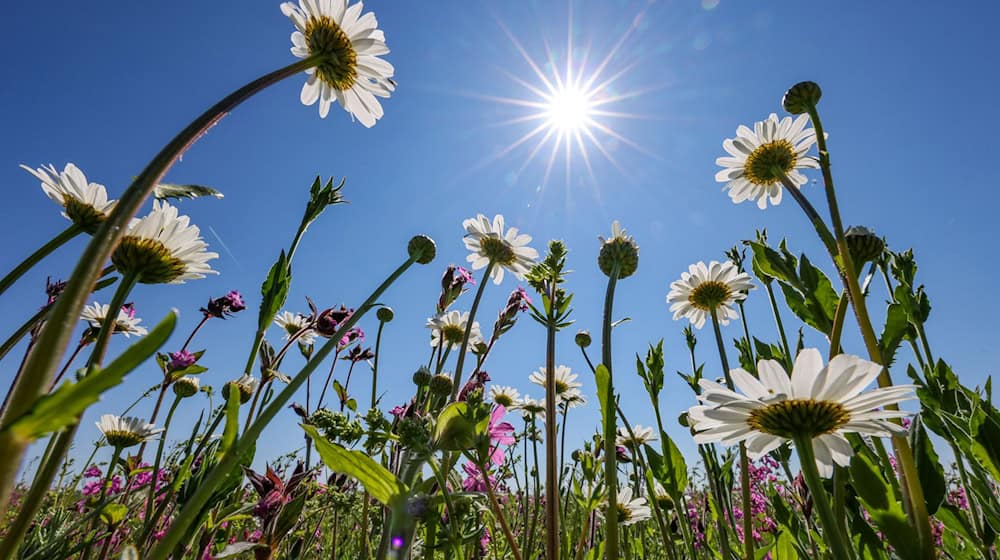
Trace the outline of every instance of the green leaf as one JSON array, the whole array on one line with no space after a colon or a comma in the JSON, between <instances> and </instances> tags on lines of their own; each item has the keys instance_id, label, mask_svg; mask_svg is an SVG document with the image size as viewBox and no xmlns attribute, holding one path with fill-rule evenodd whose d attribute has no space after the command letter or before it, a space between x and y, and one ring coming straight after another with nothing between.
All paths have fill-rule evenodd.
<instances>
[{"instance_id":1,"label":"green leaf","mask_svg":"<svg viewBox=\"0 0 1000 560\"><path fill-rule=\"evenodd\" d=\"M76 382L69 381L64 383L51 393L41 396L25 414L13 421L4 429L23 441L30 441L38 438L47 433L58 431L78 421L79 416L105 392L121 383L124 377L153 355L171 335L176 325L177 311L172 311L151 331L128 348L105 368L97 370Z\"/></svg>"},{"instance_id":2,"label":"green leaf","mask_svg":"<svg viewBox=\"0 0 1000 560\"><path fill-rule=\"evenodd\" d=\"M604 364L599 364L595 371L595 377L596 381L598 398L602 417L602 426L607 424L609 418L615 418L614 404L612 402L612 397L610 393L610 388L611 384L610 373Z\"/></svg>"},{"instance_id":3,"label":"green leaf","mask_svg":"<svg viewBox=\"0 0 1000 560\"><path fill-rule=\"evenodd\" d=\"M108 503L101 510L100 517L108 525L113 527L119 525L124 520L125 516L128 512L128 508L124 504L114 503Z\"/></svg>"},{"instance_id":4,"label":"green leaf","mask_svg":"<svg viewBox=\"0 0 1000 560\"><path fill-rule=\"evenodd\" d=\"M945 479L944 472L920 415L914 418L910 433L910 443L913 453L919 480L923 489L928 513L933 515L944 500L947 490L947 483Z\"/></svg>"},{"instance_id":5,"label":"green leaf","mask_svg":"<svg viewBox=\"0 0 1000 560\"><path fill-rule=\"evenodd\" d=\"M903 340L905 340L910 336L912 328L907 320L907 314L901 305L894 303L888 306L885 324L879 342L885 364L891 365L894 360L895 354Z\"/></svg>"},{"instance_id":6,"label":"green leaf","mask_svg":"<svg viewBox=\"0 0 1000 560\"><path fill-rule=\"evenodd\" d=\"M228 545L220 552L212 556L213 559L218 560L235 557L259 548L268 548L264 545L259 543L245 542L237 542Z\"/></svg>"},{"instance_id":7,"label":"green leaf","mask_svg":"<svg viewBox=\"0 0 1000 560\"><path fill-rule=\"evenodd\" d=\"M887 539L902 560L920 559L920 550L919 541L913 537L914 533L900 504L892 496L892 489L875 466L862 454L856 454L852 459L850 467L852 485L876 526Z\"/></svg>"},{"instance_id":8,"label":"green leaf","mask_svg":"<svg viewBox=\"0 0 1000 560\"><path fill-rule=\"evenodd\" d=\"M291 263L283 249L278 258L272 266L261 288L262 297L258 317L258 329L262 332L268 328L279 310L286 300L291 281Z\"/></svg>"},{"instance_id":9,"label":"green leaf","mask_svg":"<svg viewBox=\"0 0 1000 560\"><path fill-rule=\"evenodd\" d=\"M688 482L687 465L682 453L671 438L665 433L661 431L661 448L663 452L662 456L647 444L645 446L650 468L654 476L674 500L679 503L680 498L687 486Z\"/></svg>"},{"instance_id":10,"label":"green leaf","mask_svg":"<svg viewBox=\"0 0 1000 560\"><path fill-rule=\"evenodd\" d=\"M477 423L471 416L467 402L455 402L444 408L439 415L435 424L434 441L434 448L449 451L462 451L471 449L475 445L476 427Z\"/></svg>"},{"instance_id":11,"label":"green leaf","mask_svg":"<svg viewBox=\"0 0 1000 560\"><path fill-rule=\"evenodd\" d=\"M384 505L393 507L401 503L406 497L408 493L408 488L384 467L362 452L349 450L327 440L319 434L313 426L301 425L303 429L312 439L320 456L327 467L336 472L345 474L359 481L370 495Z\"/></svg>"},{"instance_id":12,"label":"green leaf","mask_svg":"<svg viewBox=\"0 0 1000 560\"><path fill-rule=\"evenodd\" d=\"M238 432L239 410L241 404L239 391L234 389L229 391L225 412L225 426L219 448L216 455L220 458L228 452L236 441Z\"/></svg>"},{"instance_id":13,"label":"green leaf","mask_svg":"<svg viewBox=\"0 0 1000 560\"><path fill-rule=\"evenodd\" d=\"M209 196L220 199L224 197L222 193L212 188L204 186L189 184L185 185L177 184L161 183L154 186L153 195L156 199L162 200L169 199L191 199Z\"/></svg>"},{"instance_id":14,"label":"green leaf","mask_svg":"<svg viewBox=\"0 0 1000 560\"><path fill-rule=\"evenodd\" d=\"M282 507L274 526L275 535L284 535L290 532L298 522L306 502L307 493L300 493L297 497L287 504Z\"/></svg>"}]
</instances>

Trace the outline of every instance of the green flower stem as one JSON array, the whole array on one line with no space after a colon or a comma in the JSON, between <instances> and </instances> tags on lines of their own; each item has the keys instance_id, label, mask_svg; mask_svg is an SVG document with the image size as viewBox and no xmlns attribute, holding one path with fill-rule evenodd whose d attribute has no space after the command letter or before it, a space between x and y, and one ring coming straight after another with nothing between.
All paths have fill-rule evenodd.
<instances>
[{"instance_id":1,"label":"green flower stem","mask_svg":"<svg viewBox=\"0 0 1000 560\"><path fill-rule=\"evenodd\" d=\"M55 304L39 336L37 346L40 350L32 352L25 365L25 372L12 391L11 406L0 420L0 517L6 512L10 496L24 452L30 442L4 429L9 419L18 418L31 408L48 385L69 342L70 336L86 300L102 269L141 206L175 161L210 128L241 103L263 89L320 63L320 58L308 57L255 80L240 88L214 105L193 121L157 154L123 194L108 218L103 222L80 257L65 289Z\"/></svg>"},{"instance_id":2,"label":"green flower stem","mask_svg":"<svg viewBox=\"0 0 1000 560\"><path fill-rule=\"evenodd\" d=\"M846 290L842 295L837 306L834 317L829 338L830 344L829 356L831 359L842 352L841 345L841 337L844 325L847 309L849 305L849 297Z\"/></svg>"},{"instance_id":3,"label":"green flower stem","mask_svg":"<svg viewBox=\"0 0 1000 560\"><path fill-rule=\"evenodd\" d=\"M3 359L6 355L20 340L34 329L45 317L49 310L48 305L39 310L16 330L13 334L0 345L0 359Z\"/></svg>"},{"instance_id":4,"label":"green flower stem","mask_svg":"<svg viewBox=\"0 0 1000 560\"><path fill-rule=\"evenodd\" d=\"M809 489L824 529L824 540L836 560L853 560L848 543L844 542L837 530L838 524L831 508L825 488L818 473L811 439L807 437L795 437L794 444L799 456L804 479Z\"/></svg>"},{"instance_id":5,"label":"green flower stem","mask_svg":"<svg viewBox=\"0 0 1000 560\"><path fill-rule=\"evenodd\" d=\"M693 545L693 539L687 517L687 510L686 499L682 490L679 495L675 497L676 507L678 522L688 555L691 560L697 559L697 555ZM659 434L665 434L659 403L659 397L650 392L649 395L654 412L656 422Z\"/></svg>"},{"instance_id":6,"label":"green flower stem","mask_svg":"<svg viewBox=\"0 0 1000 560\"><path fill-rule=\"evenodd\" d=\"M343 337L372 307L385 290L397 280L421 255L415 255L410 257L376 288L364 303L339 327L337 331L313 356L302 369L268 405L212 470L198 489L186 502L165 536L147 556L145 560L166 560L175 546L179 544L182 537L198 517L198 513L203 508L217 488L226 480L241 458L255 445L258 438L269 422L276 416L316 369L320 363L330 355Z\"/></svg>"},{"instance_id":7,"label":"green flower stem","mask_svg":"<svg viewBox=\"0 0 1000 560\"><path fill-rule=\"evenodd\" d=\"M459 394L462 377L462 372L470 338L472 326L483 294L486 286L490 279L490 275L496 263L491 260L486 267L482 277L470 310L467 323L459 353L453 379L453 384L452 393L450 401L455 401ZM440 339L440 344L445 344L443 337L443 333L441 333Z\"/></svg>"},{"instance_id":8,"label":"green flower stem","mask_svg":"<svg viewBox=\"0 0 1000 560\"><path fill-rule=\"evenodd\" d=\"M874 331L867 307L850 254L836 197L824 131L815 105L810 105L808 110L816 135L821 171L824 179L825 191L836 241L839 258L834 261L842 267L842 276L846 282L852 306L871 360L879 364L884 364L878 339ZM902 482L909 505L908 511L911 522L915 527L921 547L923 557L929 560L936 557L935 547L925 500L910 446L905 437L893 436L892 441L900 467ZM885 388L893 385L888 368L884 366L878 378L879 386ZM889 405L886 409L898 411L898 405Z\"/></svg>"},{"instance_id":9,"label":"green flower stem","mask_svg":"<svg viewBox=\"0 0 1000 560\"><path fill-rule=\"evenodd\" d=\"M0 280L0 296L9 288L24 274L45 257L84 231L82 227L74 223L58 234L28 257Z\"/></svg>"},{"instance_id":10,"label":"green flower stem","mask_svg":"<svg viewBox=\"0 0 1000 560\"><path fill-rule=\"evenodd\" d=\"M375 354L372 369L372 388L371 393L370 408L375 409L377 397L378 375L379 361L381 346L381 338L385 322L381 321L380 322L377 330L375 348Z\"/></svg>"},{"instance_id":11,"label":"green flower stem","mask_svg":"<svg viewBox=\"0 0 1000 560\"><path fill-rule=\"evenodd\" d=\"M753 532L753 517L751 513L751 493L749 471L749 460L745 445L742 441L739 446L740 452L741 489L742 496L744 555L744 560L755 560ZM729 390L734 390L734 385L730 373L728 359L723 341L716 310L712 308L711 313L712 323L722 366Z\"/></svg>"},{"instance_id":12,"label":"green flower stem","mask_svg":"<svg viewBox=\"0 0 1000 560\"><path fill-rule=\"evenodd\" d=\"M158 473L160 466L169 428L176 409L183 397L177 395L174 400L169 409L164 424L164 430L160 435L152 471L152 477L148 493L142 534L146 534L154 524L153 511Z\"/></svg>"},{"instance_id":13,"label":"green flower stem","mask_svg":"<svg viewBox=\"0 0 1000 560\"><path fill-rule=\"evenodd\" d=\"M619 533L617 507L615 498L618 490L616 436L616 415L614 410L609 410L605 413L603 430L604 458L606 491L608 496L605 515L605 560L615 560L619 559ZM608 372L608 397L613 404L615 400L612 367L612 333L614 293L620 270L620 264L616 259L609 275L604 305L602 329L602 363Z\"/></svg>"},{"instance_id":14,"label":"green flower stem","mask_svg":"<svg viewBox=\"0 0 1000 560\"><path fill-rule=\"evenodd\" d=\"M792 371L793 358L783 324L771 281L764 281L765 287L767 292L770 304L780 338L783 350L785 354L786 371Z\"/></svg>"},{"instance_id":15,"label":"green flower stem","mask_svg":"<svg viewBox=\"0 0 1000 560\"><path fill-rule=\"evenodd\" d=\"M545 429L546 465L545 488L545 523L546 537L545 558L560 559L559 501L560 477L557 444L558 413L556 407L557 390L555 376L556 362L555 358L557 323L552 314L558 310L552 309L546 327L546 357L545 402L546 416ZM555 302L556 282L551 282L550 287L549 300Z\"/></svg>"},{"instance_id":16,"label":"green flower stem","mask_svg":"<svg viewBox=\"0 0 1000 560\"><path fill-rule=\"evenodd\" d=\"M478 466L483 477L491 508L495 517L499 523L507 541L515 560L522 560L522 555L520 550L517 545L515 538L507 522L506 517L497 499L492 486L489 481L488 471L486 467L486 462L481 462ZM545 556L548 558L558 558L558 556L554 557Z\"/></svg>"}]
</instances>

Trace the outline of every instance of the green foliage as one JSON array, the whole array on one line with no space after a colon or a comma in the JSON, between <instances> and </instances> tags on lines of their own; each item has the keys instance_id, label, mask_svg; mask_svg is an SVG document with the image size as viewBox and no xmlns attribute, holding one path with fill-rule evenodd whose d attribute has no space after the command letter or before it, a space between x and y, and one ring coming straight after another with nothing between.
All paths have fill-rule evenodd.
<instances>
[{"instance_id":1,"label":"green foliage","mask_svg":"<svg viewBox=\"0 0 1000 560\"><path fill-rule=\"evenodd\" d=\"M910 445L913 452L916 466L929 514L933 515L944 500L947 490L947 485L943 470L928 433L919 416L913 420L910 430Z\"/></svg>"},{"instance_id":2,"label":"green foliage","mask_svg":"<svg viewBox=\"0 0 1000 560\"><path fill-rule=\"evenodd\" d=\"M907 560L920 558L919 542L913 538L914 532L908 521L900 503L893 498L891 487L876 467L862 454L856 454L851 461L850 470L852 485L877 528L886 538L901 559Z\"/></svg>"},{"instance_id":3,"label":"green foliage","mask_svg":"<svg viewBox=\"0 0 1000 560\"><path fill-rule=\"evenodd\" d=\"M312 426L302 425L303 430L311 437L321 458L326 466L335 472L345 474L359 481L370 495L385 506L392 507L398 506L408 495L409 489L388 470L360 451L348 450L336 444L325 440Z\"/></svg>"},{"instance_id":4,"label":"green foliage","mask_svg":"<svg viewBox=\"0 0 1000 560\"><path fill-rule=\"evenodd\" d=\"M830 280L822 271L813 265L805 255L797 259L787 248L783 240L779 245L780 252L769 247L765 241L746 241L753 251L753 269L760 272L766 277L772 278L778 281L790 309L803 321L825 335L831 332L833 320L840 297L833 288Z\"/></svg>"},{"instance_id":5,"label":"green foliage","mask_svg":"<svg viewBox=\"0 0 1000 560\"><path fill-rule=\"evenodd\" d=\"M649 445L645 443L645 450L650 469L655 479L660 483L675 502L679 502L688 484L688 478L686 461L676 444L666 433L661 431L660 436L662 455Z\"/></svg>"}]
</instances>

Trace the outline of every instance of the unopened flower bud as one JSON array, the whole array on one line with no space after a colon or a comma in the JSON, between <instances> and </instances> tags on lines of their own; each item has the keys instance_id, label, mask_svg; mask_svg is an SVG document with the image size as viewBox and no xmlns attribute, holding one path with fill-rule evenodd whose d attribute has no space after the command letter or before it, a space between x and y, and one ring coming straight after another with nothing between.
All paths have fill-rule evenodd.
<instances>
[{"instance_id":1,"label":"unopened flower bud","mask_svg":"<svg viewBox=\"0 0 1000 560\"><path fill-rule=\"evenodd\" d=\"M173 390L176 396L180 398L185 398L193 396L198 393L200 386L200 382L198 378L193 376L184 376L174 381L173 386Z\"/></svg>"},{"instance_id":2,"label":"unopened flower bud","mask_svg":"<svg viewBox=\"0 0 1000 560\"><path fill-rule=\"evenodd\" d=\"M245 375L238 379L227 382L222 389L223 398L228 401L230 392L234 388L239 391L240 403L244 404L250 400L257 388L258 380L251 376Z\"/></svg>"},{"instance_id":3,"label":"unopened flower bud","mask_svg":"<svg viewBox=\"0 0 1000 560\"><path fill-rule=\"evenodd\" d=\"M852 226L844 233L851 257L855 267L860 268L864 263L876 260L881 255L885 248L885 244L883 240L868 229L862 226Z\"/></svg>"},{"instance_id":4,"label":"unopened flower bud","mask_svg":"<svg viewBox=\"0 0 1000 560\"><path fill-rule=\"evenodd\" d=\"M590 346L592 342L592 338L588 330L580 330L575 337L575 343L580 347L585 349Z\"/></svg>"},{"instance_id":5,"label":"unopened flower bud","mask_svg":"<svg viewBox=\"0 0 1000 560\"><path fill-rule=\"evenodd\" d=\"M430 380L429 386L432 393L438 395L449 395L453 388L453 382L450 376L444 372L433 376Z\"/></svg>"},{"instance_id":6,"label":"unopened flower bud","mask_svg":"<svg viewBox=\"0 0 1000 560\"><path fill-rule=\"evenodd\" d=\"M422 387L426 385L431 382L433 376L430 372L426 367L422 366L413 374L412 379L415 385Z\"/></svg>"},{"instance_id":7,"label":"unopened flower bud","mask_svg":"<svg viewBox=\"0 0 1000 560\"><path fill-rule=\"evenodd\" d=\"M418 264L427 264L433 261L436 256L436 247L435 243L429 236L422 235L412 237L408 244L408 253Z\"/></svg>"},{"instance_id":8,"label":"unopened flower bud","mask_svg":"<svg viewBox=\"0 0 1000 560\"><path fill-rule=\"evenodd\" d=\"M394 317L394 312L390 307L384 306L377 309L376 316L379 321L383 323L387 323L392 321Z\"/></svg>"},{"instance_id":9,"label":"unopened flower bud","mask_svg":"<svg viewBox=\"0 0 1000 560\"><path fill-rule=\"evenodd\" d=\"M805 81L794 85L785 93L782 99L782 105L785 110L792 114L801 114L806 113L817 105L820 99L822 94L820 86L814 82L810 81Z\"/></svg>"}]
</instances>

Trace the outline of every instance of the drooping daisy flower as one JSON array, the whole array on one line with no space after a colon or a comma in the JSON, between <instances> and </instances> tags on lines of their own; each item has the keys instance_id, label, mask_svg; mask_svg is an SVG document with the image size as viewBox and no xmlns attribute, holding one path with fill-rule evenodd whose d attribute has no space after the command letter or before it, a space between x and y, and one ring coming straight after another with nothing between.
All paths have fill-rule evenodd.
<instances>
[{"instance_id":1,"label":"drooping daisy flower","mask_svg":"<svg viewBox=\"0 0 1000 560\"><path fill-rule=\"evenodd\" d=\"M450 350L458 350L461 346L465 331L468 324L469 312L461 312L454 310L441 315L428 319L426 325L432 331L430 346L437 348L442 337ZM484 341L481 334L479 323L475 320L472 324L469 341L469 348L472 349Z\"/></svg>"},{"instance_id":2,"label":"drooping daisy flower","mask_svg":"<svg viewBox=\"0 0 1000 560\"><path fill-rule=\"evenodd\" d=\"M557 402L562 402L565 397L571 396L570 394L582 387L582 383L577 382L578 375L571 372L570 368L564 365L560 365L555 368L554 374ZM541 367L529 376L529 381L538 385L544 388L546 385L546 367Z\"/></svg>"},{"instance_id":3,"label":"drooping daisy flower","mask_svg":"<svg viewBox=\"0 0 1000 560\"><path fill-rule=\"evenodd\" d=\"M525 395L516 403L516 408L522 411L525 418L537 417L544 420L545 416L545 407L544 402L534 399L527 395Z\"/></svg>"},{"instance_id":4,"label":"drooping daisy flower","mask_svg":"<svg viewBox=\"0 0 1000 560\"><path fill-rule=\"evenodd\" d=\"M149 424L139 418L131 417L123 417L107 414L102 416L96 424L111 446L122 449L141 444L162 431L162 428L155 428L153 424Z\"/></svg>"},{"instance_id":5,"label":"drooping daisy flower","mask_svg":"<svg viewBox=\"0 0 1000 560\"><path fill-rule=\"evenodd\" d=\"M673 320L686 316L696 328L701 328L714 309L720 324L727 325L730 319L739 318L737 311L733 308L733 304L744 299L747 291L753 288L749 275L740 272L734 263L712 261L707 265L703 262L690 265L688 271L682 274L680 280L672 282L666 301L670 306L670 311L674 312Z\"/></svg>"},{"instance_id":6,"label":"drooping daisy flower","mask_svg":"<svg viewBox=\"0 0 1000 560\"><path fill-rule=\"evenodd\" d=\"M800 188L807 182L807 178L797 170L807 168L819 168L818 160L806 154L816 141L815 130L807 125L810 117L804 113L795 119L787 116L780 120L773 112L766 120L755 123L753 131L744 125L738 127L735 138L725 140L723 146L730 156L717 158L716 163L724 168L715 175L716 181L727 183L724 188L735 204L748 200L756 200L759 208L765 209L769 199L772 205L780 204L782 196L781 176L786 175L790 182Z\"/></svg>"},{"instance_id":7,"label":"drooping daisy flower","mask_svg":"<svg viewBox=\"0 0 1000 560\"><path fill-rule=\"evenodd\" d=\"M115 321L114 330L114 334L122 334L127 338L132 335L139 336L143 336L148 333L147 329L139 325L141 319L135 316L134 306L128 305L122 307L119 311ZM81 315L81 320L86 321L92 329L99 330L101 327L109 311L109 304L100 304L96 302L83 308Z\"/></svg>"},{"instance_id":8,"label":"drooping daisy flower","mask_svg":"<svg viewBox=\"0 0 1000 560\"><path fill-rule=\"evenodd\" d=\"M112 262L122 274L136 274L140 283L182 283L186 280L201 278L210 273L218 274L206 263L218 257L217 253L205 251L209 245L201 238L199 227L190 224L189 216L179 216L177 208L165 202L154 201L152 211L145 217L134 220L111 257Z\"/></svg>"},{"instance_id":9,"label":"drooping daisy flower","mask_svg":"<svg viewBox=\"0 0 1000 560\"><path fill-rule=\"evenodd\" d=\"M598 259L599 268L604 274L610 276L614 266L618 265L618 278L625 278L630 276L637 270L639 248L632 236L628 235L626 231L617 220L612 223L612 235L609 239L599 238L602 244Z\"/></svg>"},{"instance_id":10,"label":"drooping daisy flower","mask_svg":"<svg viewBox=\"0 0 1000 560\"><path fill-rule=\"evenodd\" d=\"M632 488L628 486L623 486L618 492L615 501L618 517L617 522L623 525L630 525L652 518L651 510L644 497L637 497L633 498ZM599 512L603 512L605 508L602 508Z\"/></svg>"},{"instance_id":11,"label":"drooping daisy flower","mask_svg":"<svg viewBox=\"0 0 1000 560\"><path fill-rule=\"evenodd\" d=\"M492 262L493 266L490 275L495 284L499 285L503 279L505 269L509 271L519 280L523 280L525 274L531 269L539 253L527 245L533 237L525 234L519 234L518 228L505 229L504 217L497 213L492 222L482 214L478 214L476 218L467 219L462 223L467 232L464 241L466 248L472 252L467 258L474 270L482 269Z\"/></svg>"},{"instance_id":12,"label":"drooping daisy flower","mask_svg":"<svg viewBox=\"0 0 1000 560\"><path fill-rule=\"evenodd\" d=\"M567 391L559 396L559 404L565 405L569 408L576 408L585 405L587 401L582 392L578 389L574 388Z\"/></svg>"},{"instance_id":13,"label":"drooping daisy flower","mask_svg":"<svg viewBox=\"0 0 1000 560\"><path fill-rule=\"evenodd\" d=\"M281 4L282 13L291 19L297 30L291 34L292 54L299 58L320 57L320 64L307 70L308 78L302 89L300 97L303 104L309 106L319 101L320 117L325 119L334 100L366 127L372 127L383 114L383 109L376 97L388 98L395 88L393 65L377 57L390 53L383 32L377 28L378 22L372 11L362 15L362 1L347 7L347 0L299 0L298 6L291 2Z\"/></svg>"},{"instance_id":14,"label":"drooping daisy flower","mask_svg":"<svg viewBox=\"0 0 1000 560\"><path fill-rule=\"evenodd\" d=\"M316 332L310 327L311 323L309 318L300 314L290 312L286 310L276 316L274 323L285 331L285 338L286 340L303 330L307 329L298 336L297 341L301 344L308 346L314 343L316 336Z\"/></svg>"},{"instance_id":15,"label":"drooping daisy flower","mask_svg":"<svg viewBox=\"0 0 1000 560\"><path fill-rule=\"evenodd\" d=\"M872 436L885 437L905 432L904 428L889 420L908 416L907 412L881 409L914 397L912 385L902 385L863 391L879 374L883 366L854 356L839 354L825 368L819 350L809 347L798 354L790 378L778 361L762 360L758 362L759 380L741 368L731 369L731 377L740 394L707 379L699 380L704 392L698 398L703 404L689 408L688 415L698 443L718 441L727 446L744 440L749 458L758 459L791 439L800 438L811 440L820 476L829 477L835 464L847 466L854 450L843 434L856 432Z\"/></svg>"},{"instance_id":16,"label":"drooping daisy flower","mask_svg":"<svg viewBox=\"0 0 1000 560\"><path fill-rule=\"evenodd\" d=\"M508 386L492 385L489 390L489 397L495 404L509 408L515 407L520 397L520 394L518 390L512 387Z\"/></svg>"},{"instance_id":17,"label":"drooping daisy flower","mask_svg":"<svg viewBox=\"0 0 1000 560\"><path fill-rule=\"evenodd\" d=\"M616 440L616 444L623 447L634 448L658 439L654 432L653 428L649 427L644 427L638 424L631 427L634 434L634 438L629 434L628 430L623 427L618 428Z\"/></svg>"},{"instance_id":18,"label":"drooping daisy flower","mask_svg":"<svg viewBox=\"0 0 1000 560\"><path fill-rule=\"evenodd\" d=\"M68 163L60 174L52 164L35 169L22 164L21 168L27 171L40 180L43 191L49 198L62 206L64 210L63 216L80 226L86 232L93 233L106 218L113 208L116 202L108 199L106 189L103 185L88 182L83 172L72 163Z\"/></svg>"}]
</instances>

